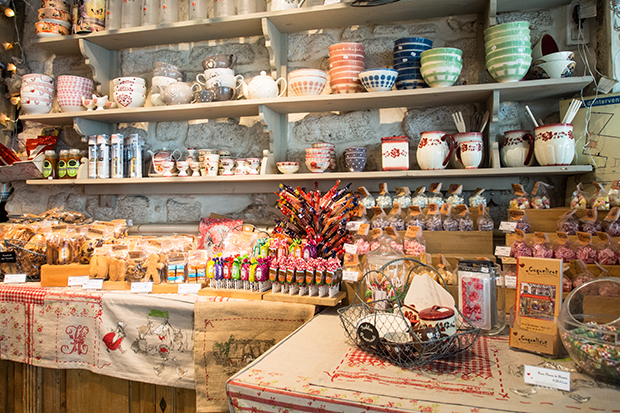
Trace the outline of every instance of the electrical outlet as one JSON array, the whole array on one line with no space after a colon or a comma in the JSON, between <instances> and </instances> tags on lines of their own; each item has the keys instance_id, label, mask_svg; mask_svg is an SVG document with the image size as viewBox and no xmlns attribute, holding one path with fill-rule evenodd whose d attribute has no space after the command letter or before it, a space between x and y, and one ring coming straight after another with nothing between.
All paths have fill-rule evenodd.
<instances>
[{"instance_id":1,"label":"electrical outlet","mask_svg":"<svg viewBox=\"0 0 620 413\"><path fill-rule=\"evenodd\" d=\"M579 6L579 4L572 3L566 7L566 46L573 46L583 44L588 44L590 41L590 34L591 20L589 19L582 20L581 40L579 34L579 28L577 24L574 19L575 7Z\"/></svg>"}]
</instances>

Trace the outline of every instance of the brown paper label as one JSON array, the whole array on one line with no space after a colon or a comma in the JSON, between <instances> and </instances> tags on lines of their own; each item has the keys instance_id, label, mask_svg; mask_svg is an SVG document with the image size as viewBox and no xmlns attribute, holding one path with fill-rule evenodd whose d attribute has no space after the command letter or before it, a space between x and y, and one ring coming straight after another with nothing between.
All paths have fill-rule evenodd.
<instances>
[{"instance_id":1,"label":"brown paper label","mask_svg":"<svg viewBox=\"0 0 620 413\"><path fill-rule=\"evenodd\" d=\"M516 241L523 241L525 237L525 235L523 231L519 229L515 229L515 237Z\"/></svg>"},{"instance_id":2,"label":"brown paper label","mask_svg":"<svg viewBox=\"0 0 620 413\"><path fill-rule=\"evenodd\" d=\"M407 187L397 187L396 190L398 194L402 194L409 195L411 194L410 189Z\"/></svg>"},{"instance_id":3,"label":"brown paper label","mask_svg":"<svg viewBox=\"0 0 620 413\"><path fill-rule=\"evenodd\" d=\"M434 215L438 213L438 209L437 204L429 204L427 205L428 209L427 215Z\"/></svg>"},{"instance_id":4,"label":"brown paper label","mask_svg":"<svg viewBox=\"0 0 620 413\"><path fill-rule=\"evenodd\" d=\"M612 237L611 239L610 235L604 232L598 231L597 234L598 237L601 241L606 243L607 242L611 241Z\"/></svg>"},{"instance_id":5,"label":"brown paper label","mask_svg":"<svg viewBox=\"0 0 620 413\"><path fill-rule=\"evenodd\" d=\"M542 232L535 232L535 244L542 244L549 241L548 236L546 233Z\"/></svg>"},{"instance_id":6,"label":"brown paper label","mask_svg":"<svg viewBox=\"0 0 620 413\"><path fill-rule=\"evenodd\" d=\"M472 196L480 195L486 190L483 188L477 188L472 194Z\"/></svg>"},{"instance_id":7,"label":"brown paper label","mask_svg":"<svg viewBox=\"0 0 620 413\"><path fill-rule=\"evenodd\" d=\"M416 216L420 215L422 212L419 206L417 205L410 205L409 208L411 215Z\"/></svg>"},{"instance_id":8,"label":"brown paper label","mask_svg":"<svg viewBox=\"0 0 620 413\"><path fill-rule=\"evenodd\" d=\"M597 219L597 209L587 209L586 211L585 209L585 214L583 218L584 221L595 222Z\"/></svg>"},{"instance_id":9,"label":"brown paper label","mask_svg":"<svg viewBox=\"0 0 620 413\"><path fill-rule=\"evenodd\" d=\"M587 245L592 243L592 236L590 233L582 232L577 232L577 235L579 244L583 245Z\"/></svg>"},{"instance_id":10,"label":"brown paper label","mask_svg":"<svg viewBox=\"0 0 620 413\"><path fill-rule=\"evenodd\" d=\"M362 186L358 188L358 192L363 196L361 197L366 197L370 195L369 191L363 186Z\"/></svg>"},{"instance_id":11,"label":"brown paper label","mask_svg":"<svg viewBox=\"0 0 620 413\"><path fill-rule=\"evenodd\" d=\"M614 181L613 181L610 187L610 189L612 189L620 191L620 180L616 180Z\"/></svg>"},{"instance_id":12,"label":"brown paper label","mask_svg":"<svg viewBox=\"0 0 620 413\"><path fill-rule=\"evenodd\" d=\"M391 216L401 215L402 214L400 204L398 204L396 203L391 210L389 214Z\"/></svg>"},{"instance_id":13,"label":"brown paper label","mask_svg":"<svg viewBox=\"0 0 620 413\"><path fill-rule=\"evenodd\" d=\"M572 216L576 213L576 209L572 209L566 212L567 213L562 214L560 218L570 218Z\"/></svg>"},{"instance_id":14,"label":"brown paper label","mask_svg":"<svg viewBox=\"0 0 620 413\"><path fill-rule=\"evenodd\" d=\"M380 183L379 186L380 194L384 194L388 192L388 187L387 183Z\"/></svg>"},{"instance_id":15,"label":"brown paper label","mask_svg":"<svg viewBox=\"0 0 620 413\"><path fill-rule=\"evenodd\" d=\"M451 209L451 205L447 203L444 203L441 208L440 210L441 214L446 215L450 214Z\"/></svg>"},{"instance_id":16,"label":"brown paper label","mask_svg":"<svg viewBox=\"0 0 620 413\"><path fill-rule=\"evenodd\" d=\"M451 194L461 194L462 192L462 185L458 184L451 184L448 192Z\"/></svg>"},{"instance_id":17,"label":"brown paper label","mask_svg":"<svg viewBox=\"0 0 620 413\"><path fill-rule=\"evenodd\" d=\"M359 259L357 255L355 254L350 254L346 253L344 256L344 266L351 266L358 265L359 263Z\"/></svg>"},{"instance_id":18,"label":"brown paper label","mask_svg":"<svg viewBox=\"0 0 620 413\"><path fill-rule=\"evenodd\" d=\"M433 183L431 184L429 192L433 193L437 193L441 191L442 184L441 182L439 183Z\"/></svg>"},{"instance_id":19,"label":"brown paper label","mask_svg":"<svg viewBox=\"0 0 620 413\"><path fill-rule=\"evenodd\" d=\"M558 244L563 245L567 243L569 239L567 233L561 231L557 231L559 232L556 232Z\"/></svg>"},{"instance_id":20,"label":"brown paper label","mask_svg":"<svg viewBox=\"0 0 620 413\"><path fill-rule=\"evenodd\" d=\"M357 234L365 236L368 235L369 230L370 226L368 223L362 223L358 229Z\"/></svg>"},{"instance_id":21,"label":"brown paper label","mask_svg":"<svg viewBox=\"0 0 620 413\"><path fill-rule=\"evenodd\" d=\"M520 196L524 196L525 194L525 192L522 185L520 184L512 184L512 186L514 194Z\"/></svg>"},{"instance_id":22,"label":"brown paper label","mask_svg":"<svg viewBox=\"0 0 620 413\"><path fill-rule=\"evenodd\" d=\"M372 207L372 212L373 210L374 215L379 215L383 214L384 211L383 210L381 207Z\"/></svg>"},{"instance_id":23,"label":"brown paper label","mask_svg":"<svg viewBox=\"0 0 620 413\"><path fill-rule=\"evenodd\" d=\"M619 219L620 217L620 207L613 207L610 211L605 218L606 221L615 221Z\"/></svg>"},{"instance_id":24,"label":"brown paper label","mask_svg":"<svg viewBox=\"0 0 620 413\"><path fill-rule=\"evenodd\" d=\"M526 216L525 211L521 210L508 210L510 219L512 221L521 221Z\"/></svg>"},{"instance_id":25,"label":"brown paper label","mask_svg":"<svg viewBox=\"0 0 620 413\"><path fill-rule=\"evenodd\" d=\"M394 228L390 226L389 226L385 228L385 232L389 235L393 237L395 237L397 236L396 232Z\"/></svg>"},{"instance_id":26,"label":"brown paper label","mask_svg":"<svg viewBox=\"0 0 620 413\"><path fill-rule=\"evenodd\" d=\"M356 212L356 216L360 218L364 216L365 211L365 207L362 205L358 205L357 211Z\"/></svg>"},{"instance_id":27,"label":"brown paper label","mask_svg":"<svg viewBox=\"0 0 620 413\"><path fill-rule=\"evenodd\" d=\"M415 194L420 194L425 192L426 191L426 187L425 186L421 186L416 189Z\"/></svg>"},{"instance_id":28,"label":"brown paper label","mask_svg":"<svg viewBox=\"0 0 620 413\"><path fill-rule=\"evenodd\" d=\"M407 230L405 234L405 237L410 238L416 238L421 228L417 226L410 226Z\"/></svg>"},{"instance_id":29,"label":"brown paper label","mask_svg":"<svg viewBox=\"0 0 620 413\"><path fill-rule=\"evenodd\" d=\"M479 204L478 207L478 213L480 216L484 215L485 209L485 208L483 204Z\"/></svg>"},{"instance_id":30,"label":"brown paper label","mask_svg":"<svg viewBox=\"0 0 620 413\"><path fill-rule=\"evenodd\" d=\"M593 181L593 185L595 186L596 190L597 194L598 192L603 190L603 186L599 183L595 181Z\"/></svg>"},{"instance_id":31,"label":"brown paper label","mask_svg":"<svg viewBox=\"0 0 620 413\"><path fill-rule=\"evenodd\" d=\"M454 207L455 211L458 216L466 216L469 212L469 210L467 206L463 204L459 204Z\"/></svg>"},{"instance_id":32,"label":"brown paper label","mask_svg":"<svg viewBox=\"0 0 620 413\"><path fill-rule=\"evenodd\" d=\"M382 229L378 228L375 229L374 228L372 233L375 238L381 235L382 235L383 232Z\"/></svg>"}]
</instances>

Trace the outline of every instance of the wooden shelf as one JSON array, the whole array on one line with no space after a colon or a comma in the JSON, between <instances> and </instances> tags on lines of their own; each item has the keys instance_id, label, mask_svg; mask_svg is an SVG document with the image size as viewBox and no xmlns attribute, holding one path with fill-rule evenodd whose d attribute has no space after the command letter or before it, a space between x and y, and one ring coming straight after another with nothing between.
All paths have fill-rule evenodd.
<instances>
[{"instance_id":1,"label":"wooden shelf","mask_svg":"<svg viewBox=\"0 0 620 413\"><path fill-rule=\"evenodd\" d=\"M340 291L334 298L330 298L326 297L324 298L304 296L294 295L292 296L287 294L277 293L273 293L269 292L263 295L263 301L289 302L290 303L307 304L325 306L335 306L341 302L346 296L346 291Z\"/></svg>"},{"instance_id":2,"label":"wooden shelf","mask_svg":"<svg viewBox=\"0 0 620 413\"><path fill-rule=\"evenodd\" d=\"M292 33L321 28L338 28L356 25L391 23L402 21L420 20L450 15L483 14L488 4L486 0L405 0L380 7L361 8L342 3L338 4L297 9L215 18L199 21L186 21L163 25L146 26L93 33L86 35L73 35L54 38L36 39L35 44L41 48L56 54L80 54L78 40L83 39L109 50L113 50L220 39L263 35L262 20L267 19L282 33ZM497 0L497 12L534 9L546 9L568 4L569 0L522 0L518 2L507 0Z\"/></svg>"},{"instance_id":3,"label":"wooden shelf","mask_svg":"<svg viewBox=\"0 0 620 413\"><path fill-rule=\"evenodd\" d=\"M265 292L247 291L243 290L227 289L216 289L208 287L199 290L198 295L205 296L213 296L233 298L239 299L256 300L262 300L264 295L269 294L270 291Z\"/></svg>"},{"instance_id":4,"label":"wooden shelf","mask_svg":"<svg viewBox=\"0 0 620 413\"><path fill-rule=\"evenodd\" d=\"M463 103L486 102L494 91L499 90L501 101L514 101L531 100L574 95L592 82L592 77L586 76L560 79L536 80L511 83L491 83L450 87L366 93L287 97L281 98L231 101L156 107L144 107L128 109L112 109L100 111L66 112L37 115L22 115L21 120L57 125L71 125L76 118L105 123L181 121L195 119L208 119L228 117L258 116L260 104L280 114L337 111L352 111L399 107L414 108L429 107Z\"/></svg>"}]
</instances>

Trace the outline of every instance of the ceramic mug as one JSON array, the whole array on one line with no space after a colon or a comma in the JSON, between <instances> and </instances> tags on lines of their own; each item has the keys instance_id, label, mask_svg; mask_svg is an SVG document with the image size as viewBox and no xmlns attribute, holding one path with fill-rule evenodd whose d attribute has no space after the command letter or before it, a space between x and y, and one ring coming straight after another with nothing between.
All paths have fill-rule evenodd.
<instances>
[{"instance_id":1,"label":"ceramic mug","mask_svg":"<svg viewBox=\"0 0 620 413\"><path fill-rule=\"evenodd\" d=\"M204 170L206 176L216 176L219 164L219 154L215 153L203 154L204 160L204 166L205 166Z\"/></svg>"},{"instance_id":2,"label":"ceramic mug","mask_svg":"<svg viewBox=\"0 0 620 413\"><path fill-rule=\"evenodd\" d=\"M535 136L534 151L536 159L541 166L570 165L575 155L575 140L573 134L573 124L558 124L543 125L535 128Z\"/></svg>"},{"instance_id":3,"label":"ceramic mug","mask_svg":"<svg viewBox=\"0 0 620 413\"><path fill-rule=\"evenodd\" d=\"M457 133L452 135L454 139L457 146L462 142L467 141L478 141L483 142L483 134L479 132L466 132L464 133ZM464 168L463 164L458 160L456 154L451 157L450 162L450 166L455 169L460 169ZM483 160L484 158L484 150L483 152ZM479 168L482 165L478 165Z\"/></svg>"},{"instance_id":4,"label":"ceramic mug","mask_svg":"<svg viewBox=\"0 0 620 413\"><path fill-rule=\"evenodd\" d=\"M453 137L442 131L427 131L421 133L421 137L416 155L419 166L424 170L430 170L445 169L456 148L456 144Z\"/></svg>"},{"instance_id":5,"label":"ceramic mug","mask_svg":"<svg viewBox=\"0 0 620 413\"><path fill-rule=\"evenodd\" d=\"M233 100L236 96L236 90L231 87L212 87L208 89L214 94L214 101L222 101Z\"/></svg>"},{"instance_id":6,"label":"ceramic mug","mask_svg":"<svg viewBox=\"0 0 620 413\"><path fill-rule=\"evenodd\" d=\"M477 169L482 161L482 155L483 143L480 141L465 141L458 144L456 155L457 153L457 158L463 165L467 169Z\"/></svg>"},{"instance_id":7,"label":"ceramic mug","mask_svg":"<svg viewBox=\"0 0 620 413\"><path fill-rule=\"evenodd\" d=\"M211 102L215 99L215 95L212 91L208 90L201 90L199 91L195 91L194 94L194 100L190 103L196 103Z\"/></svg>"},{"instance_id":8,"label":"ceramic mug","mask_svg":"<svg viewBox=\"0 0 620 413\"><path fill-rule=\"evenodd\" d=\"M512 130L504 133L505 137L504 143L500 150L501 160L505 167L517 167L530 166L533 164L534 142L534 137L529 130Z\"/></svg>"},{"instance_id":9,"label":"ceramic mug","mask_svg":"<svg viewBox=\"0 0 620 413\"><path fill-rule=\"evenodd\" d=\"M217 68L215 69L208 69L203 72L205 73L199 73L196 77L196 81L208 89L215 87L224 87L235 88L239 86L244 79L242 75L235 75L233 69L223 68Z\"/></svg>"},{"instance_id":10,"label":"ceramic mug","mask_svg":"<svg viewBox=\"0 0 620 413\"><path fill-rule=\"evenodd\" d=\"M227 68L231 69L235 64L237 59L235 54L217 54L206 57L202 62L202 65L205 70L217 68Z\"/></svg>"}]
</instances>

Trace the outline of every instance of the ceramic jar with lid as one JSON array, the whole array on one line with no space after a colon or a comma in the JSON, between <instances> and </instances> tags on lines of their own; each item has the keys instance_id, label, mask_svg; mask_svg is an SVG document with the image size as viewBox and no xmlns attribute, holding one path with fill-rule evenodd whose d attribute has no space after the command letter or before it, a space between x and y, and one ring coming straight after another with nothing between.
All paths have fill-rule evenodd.
<instances>
[{"instance_id":1,"label":"ceramic jar with lid","mask_svg":"<svg viewBox=\"0 0 620 413\"><path fill-rule=\"evenodd\" d=\"M409 170L409 145L407 136L393 136L391 137L384 137L381 139L382 143L382 168L384 171L395 170Z\"/></svg>"},{"instance_id":2,"label":"ceramic jar with lid","mask_svg":"<svg viewBox=\"0 0 620 413\"><path fill-rule=\"evenodd\" d=\"M420 327L436 327L442 334L449 335L453 335L457 333L455 311L451 308L436 305L419 311L418 315L420 322Z\"/></svg>"}]
</instances>

